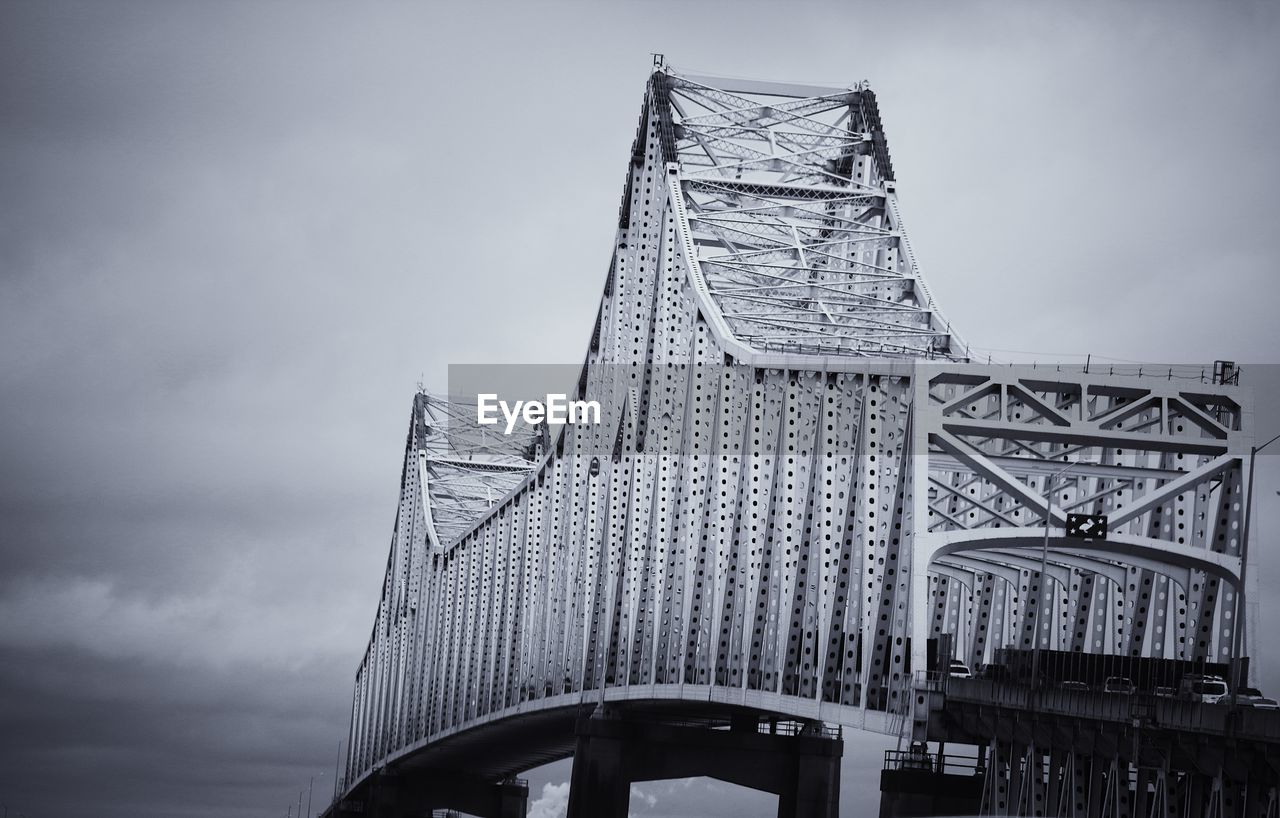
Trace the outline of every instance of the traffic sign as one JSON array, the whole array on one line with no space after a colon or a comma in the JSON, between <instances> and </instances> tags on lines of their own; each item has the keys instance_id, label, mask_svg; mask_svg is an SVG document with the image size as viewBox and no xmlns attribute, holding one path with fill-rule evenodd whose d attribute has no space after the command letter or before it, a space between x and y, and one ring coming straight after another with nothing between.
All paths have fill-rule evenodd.
<instances>
[{"instance_id":1,"label":"traffic sign","mask_svg":"<svg viewBox=\"0 0 1280 818\"><path fill-rule=\"evenodd\" d=\"M1108 523L1106 515L1067 514L1066 535L1070 537L1091 540L1106 540L1108 531Z\"/></svg>"}]
</instances>

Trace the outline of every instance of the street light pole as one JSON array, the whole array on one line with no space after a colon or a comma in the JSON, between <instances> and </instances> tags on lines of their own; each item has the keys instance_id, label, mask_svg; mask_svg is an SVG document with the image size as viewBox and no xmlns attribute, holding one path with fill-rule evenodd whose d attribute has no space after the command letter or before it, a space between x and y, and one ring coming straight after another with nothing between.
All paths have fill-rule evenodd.
<instances>
[{"instance_id":1,"label":"street light pole","mask_svg":"<svg viewBox=\"0 0 1280 818\"><path fill-rule=\"evenodd\" d=\"M1242 683L1241 674L1247 613L1246 608L1246 585L1249 543L1253 505L1253 492L1257 454L1280 439L1280 433L1261 445L1251 447L1249 470L1246 494L1245 514L1242 529L1240 552L1241 558L1239 585L1236 591L1235 624L1233 631L1232 658L1232 705L1236 703L1239 689Z\"/></svg>"},{"instance_id":2,"label":"street light pole","mask_svg":"<svg viewBox=\"0 0 1280 818\"><path fill-rule=\"evenodd\" d=\"M338 745L337 756L335 762L335 768L334 789L333 800L336 801L338 797L338 781L340 773L341 758L342 752L342 741L340 738Z\"/></svg>"},{"instance_id":3,"label":"street light pole","mask_svg":"<svg viewBox=\"0 0 1280 818\"><path fill-rule=\"evenodd\" d=\"M1046 503L1044 535L1042 549L1040 575L1040 597L1034 609L1034 622L1031 685L1034 690L1039 688L1039 668L1042 608L1046 606L1045 592L1048 586L1047 565L1047 557L1052 516L1054 481L1072 469L1085 464L1077 461L1050 475L1047 480L1045 495Z\"/></svg>"},{"instance_id":4,"label":"street light pole","mask_svg":"<svg viewBox=\"0 0 1280 818\"><path fill-rule=\"evenodd\" d=\"M307 818L311 818L312 814L312 790L315 778L322 777L325 773L321 772L318 777L314 775L310 777L308 789L307 806Z\"/></svg>"}]
</instances>

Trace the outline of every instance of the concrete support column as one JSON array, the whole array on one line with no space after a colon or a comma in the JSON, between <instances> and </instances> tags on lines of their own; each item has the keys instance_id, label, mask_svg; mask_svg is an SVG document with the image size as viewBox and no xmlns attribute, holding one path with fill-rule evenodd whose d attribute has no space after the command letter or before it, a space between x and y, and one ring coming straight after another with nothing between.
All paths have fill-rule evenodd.
<instances>
[{"instance_id":1,"label":"concrete support column","mask_svg":"<svg viewBox=\"0 0 1280 818\"><path fill-rule=\"evenodd\" d=\"M493 797L495 801L496 811L496 818L525 818L527 812L528 796L528 787L527 782L521 779L499 782L494 787Z\"/></svg>"},{"instance_id":2,"label":"concrete support column","mask_svg":"<svg viewBox=\"0 0 1280 818\"><path fill-rule=\"evenodd\" d=\"M796 772L793 783L779 794L778 818L839 818L839 804L840 755L817 755L803 752L794 758Z\"/></svg>"},{"instance_id":3,"label":"concrete support column","mask_svg":"<svg viewBox=\"0 0 1280 818\"><path fill-rule=\"evenodd\" d=\"M527 810L528 783L518 778L496 781L453 771L419 770L394 774L380 773L370 782L364 811L366 818L415 818L436 809L453 809L481 818L524 818Z\"/></svg>"},{"instance_id":4,"label":"concrete support column","mask_svg":"<svg viewBox=\"0 0 1280 818\"><path fill-rule=\"evenodd\" d=\"M571 818L578 816L624 816L628 815L630 780L625 769L624 746L623 737L617 735L611 736L599 731L583 730L580 726L571 775L571 786L567 814Z\"/></svg>"},{"instance_id":5,"label":"concrete support column","mask_svg":"<svg viewBox=\"0 0 1280 818\"><path fill-rule=\"evenodd\" d=\"M628 813L630 786L633 782L704 776L779 795L778 818L838 818L842 740L823 734L818 723L810 725L795 735L768 734L757 732L758 717L735 717L733 730L722 730L651 720L629 719L601 708L593 717L579 720L567 818L624 818Z\"/></svg>"}]
</instances>

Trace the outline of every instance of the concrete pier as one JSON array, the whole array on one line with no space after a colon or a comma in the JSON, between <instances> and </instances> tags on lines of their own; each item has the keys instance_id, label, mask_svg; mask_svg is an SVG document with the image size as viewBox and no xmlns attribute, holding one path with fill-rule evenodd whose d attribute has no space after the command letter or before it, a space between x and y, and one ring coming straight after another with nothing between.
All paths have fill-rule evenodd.
<instances>
[{"instance_id":1,"label":"concrete pier","mask_svg":"<svg viewBox=\"0 0 1280 818\"><path fill-rule=\"evenodd\" d=\"M592 717L579 720L567 818L626 818L632 782L703 776L778 795L778 818L838 818L842 740L814 721L785 734L753 714L735 717L728 729L688 723L631 719L601 708Z\"/></svg>"}]
</instances>

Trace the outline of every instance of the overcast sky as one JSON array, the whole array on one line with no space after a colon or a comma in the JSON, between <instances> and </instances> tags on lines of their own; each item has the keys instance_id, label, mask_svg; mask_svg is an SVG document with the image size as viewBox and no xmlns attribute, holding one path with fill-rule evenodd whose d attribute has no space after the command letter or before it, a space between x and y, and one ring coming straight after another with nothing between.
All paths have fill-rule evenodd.
<instances>
[{"instance_id":1,"label":"overcast sky","mask_svg":"<svg viewBox=\"0 0 1280 818\"><path fill-rule=\"evenodd\" d=\"M879 96L911 241L939 303L969 343L1000 358L1088 353L1133 361L1272 363L1278 342L1280 18L1277 3L792 3L31 3L0 0L0 804L29 816L276 816L318 774L316 806L328 802L338 741L346 735L351 680L368 638L393 524L404 435L416 382L442 386L449 362L578 362L586 346L605 275L651 50L689 71L846 85L868 78ZM726 796L702 784L645 786L632 802L640 815L751 814L756 795ZM878 737L849 740L845 806L853 815L874 814ZM1280 471L1269 457L1258 474L1263 545L1280 520ZM1254 366L1259 436L1280 433L1276 378ZM568 766L532 775L538 818L552 816ZM1274 642L1262 645L1263 684L1280 693ZM1280 587L1280 567L1263 566L1264 588Z\"/></svg>"}]
</instances>

